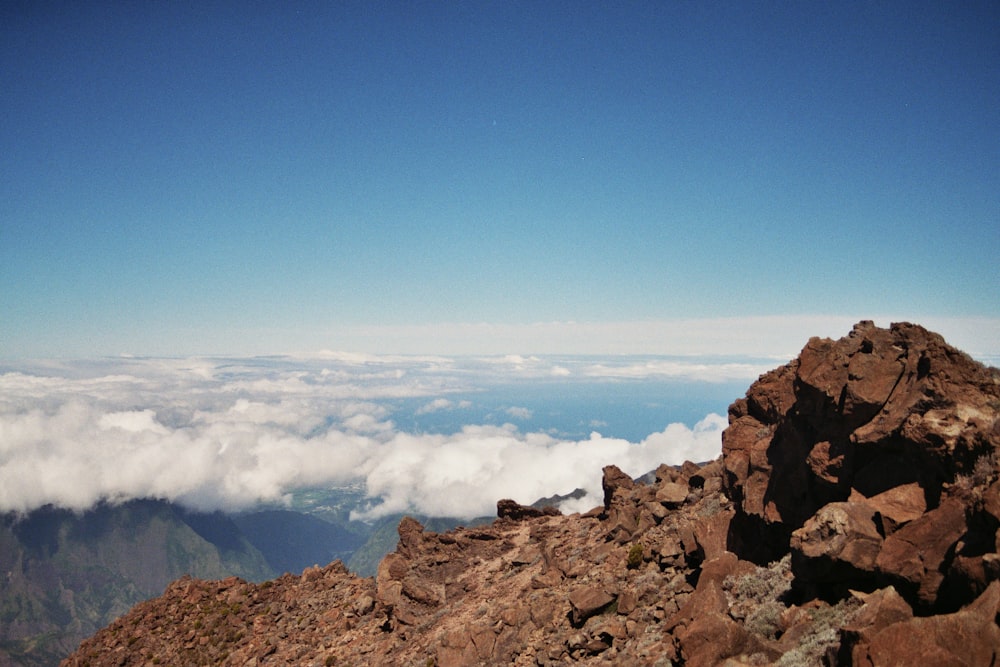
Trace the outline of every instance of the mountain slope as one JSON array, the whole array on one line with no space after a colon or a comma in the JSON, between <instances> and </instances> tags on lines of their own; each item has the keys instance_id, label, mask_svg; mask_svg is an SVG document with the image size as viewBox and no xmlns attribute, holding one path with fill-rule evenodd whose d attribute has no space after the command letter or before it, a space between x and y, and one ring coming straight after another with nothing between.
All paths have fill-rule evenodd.
<instances>
[{"instance_id":1,"label":"mountain slope","mask_svg":"<svg viewBox=\"0 0 1000 667\"><path fill-rule=\"evenodd\" d=\"M81 515L47 507L24 517L4 516L0 525L0 664L53 665L72 650L80 640L127 611L138 601L160 594L169 582L187 573L212 579L235 575L258 581L274 575L262 555L254 549L224 517L190 514L164 502L142 500L116 506L102 505Z\"/></svg>"},{"instance_id":2,"label":"mountain slope","mask_svg":"<svg viewBox=\"0 0 1000 667\"><path fill-rule=\"evenodd\" d=\"M317 564L324 564L336 559L347 560L365 542L366 536L359 531L329 522L311 515L289 510L268 510L234 515L232 520L249 542L261 551L275 572L299 573L305 568Z\"/></svg>"}]
</instances>

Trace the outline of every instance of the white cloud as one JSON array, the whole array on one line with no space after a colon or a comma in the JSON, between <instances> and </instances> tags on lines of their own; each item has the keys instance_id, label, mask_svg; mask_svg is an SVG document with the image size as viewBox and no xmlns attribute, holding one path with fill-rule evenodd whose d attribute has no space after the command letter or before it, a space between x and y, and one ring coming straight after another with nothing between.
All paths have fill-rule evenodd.
<instances>
[{"instance_id":1,"label":"white cloud","mask_svg":"<svg viewBox=\"0 0 1000 667\"><path fill-rule=\"evenodd\" d=\"M505 413L514 418L522 420L527 420L531 419L533 415L533 411L529 408L516 406L512 406L505 409Z\"/></svg>"},{"instance_id":2,"label":"white cloud","mask_svg":"<svg viewBox=\"0 0 1000 667\"><path fill-rule=\"evenodd\" d=\"M326 354L321 357L150 359L137 357L76 361L40 361L6 364L0 375L0 511L26 511L49 503L82 510L98 501L154 496L204 508L234 508L281 499L298 487L364 483L374 500L365 517L406 510L466 517L492 513L496 499L510 496L521 502L582 487L592 494L576 505L599 502L601 467L612 463L637 476L663 463L711 459L718 455L724 418L713 415L691 428L675 423L634 443L596 433L585 440L559 439L548 423L526 432L512 426L469 425L450 435L406 432L393 414L401 401L415 400L422 414L472 407L456 396L490 386L539 381L557 391L560 383L632 380L693 381L751 380L782 361L682 356L703 348L720 354L735 349L753 354L797 353L811 334L842 336L854 322L835 318L748 318L696 321L679 333L675 324L639 323L629 332L626 325L545 324L528 327L538 350L550 345L565 353L550 357L540 353L452 358ZM1000 349L998 320L921 321L972 354ZM675 353L672 357L591 357L570 355L583 339L611 341L627 333L623 341L660 340ZM519 419L533 418L530 408L515 405L506 414ZM450 333L455 337L483 332L472 326ZM487 332L503 337L505 329L492 327ZM506 334L525 334L525 328L512 328Z\"/></svg>"},{"instance_id":3,"label":"white cloud","mask_svg":"<svg viewBox=\"0 0 1000 667\"><path fill-rule=\"evenodd\" d=\"M523 358L497 361L405 359L363 364L326 357L322 359L122 359L73 362L45 362L0 375L0 511L27 511L49 503L81 511L99 501L155 496L203 509L246 507L260 501L280 501L298 487L365 483L374 505L361 515L371 519L394 510L467 517L493 513L497 499L510 496L521 502L582 487L599 497L601 468L611 463L636 476L661 464L712 458L720 453L720 418L713 418L691 429L677 423L636 443L595 434L584 440L565 440L543 432L523 432L512 426L469 425L450 435L404 432L393 422L391 405L399 398L427 398L419 412L470 408L468 400L442 398L442 394L475 387L477 382L505 381L520 366L529 377L551 378L551 367L577 369L594 366L594 360ZM533 418L529 407L513 406L505 412L518 419Z\"/></svg>"},{"instance_id":4,"label":"white cloud","mask_svg":"<svg viewBox=\"0 0 1000 667\"><path fill-rule=\"evenodd\" d=\"M594 433L588 439L579 441L555 439L542 433L522 433L509 425L502 427L468 427L454 436L414 436L399 434L381 447L365 474L369 492L381 497L385 502L358 514L358 518L376 518L389 513L413 509L426 514L468 517L493 514L496 500L507 496L526 504L553 493L568 493L580 487L588 491L588 499L580 504L590 507L601 498L602 467L613 463L630 475L638 476L655 468L661 463L679 464L687 460L702 461L716 458L721 453L721 434L726 422L720 415L711 415L691 429L676 423L636 444ZM574 512L580 508L570 505L567 509Z\"/></svg>"},{"instance_id":5,"label":"white cloud","mask_svg":"<svg viewBox=\"0 0 1000 667\"><path fill-rule=\"evenodd\" d=\"M453 409L455 405L451 400L443 398L437 398L422 406L416 410L416 414L428 414L440 411Z\"/></svg>"}]
</instances>

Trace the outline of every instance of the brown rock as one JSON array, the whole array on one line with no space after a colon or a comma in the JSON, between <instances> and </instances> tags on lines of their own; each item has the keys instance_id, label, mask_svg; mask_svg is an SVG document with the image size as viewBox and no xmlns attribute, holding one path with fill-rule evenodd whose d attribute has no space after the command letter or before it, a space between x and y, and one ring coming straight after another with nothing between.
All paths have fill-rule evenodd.
<instances>
[{"instance_id":1,"label":"brown rock","mask_svg":"<svg viewBox=\"0 0 1000 667\"><path fill-rule=\"evenodd\" d=\"M541 509L520 504L513 500L509 499L502 499L497 502L497 516L500 518L509 518L516 521L528 518L533 518L545 516L553 516L561 513L556 507L548 506Z\"/></svg>"},{"instance_id":2,"label":"brown rock","mask_svg":"<svg viewBox=\"0 0 1000 667\"><path fill-rule=\"evenodd\" d=\"M699 552L700 559L706 561L715 559L723 555L727 551L730 524L735 514L734 510L723 510L709 517L700 519L695 525L694 536Z\"/></svg>"},{"instance_id":3,"label":"brown rock","mask_svg":"<svg viewBox=\"0 0 1000 667\"><path fill-rule=\"evenodd\" d=\"M1000 522L1000 480L989 486L983 496L983 508L985 513L992 517L994 521Z\"/></svg>"},{"instance_id":4,"label":"brown rock","mask_svg":"<svg viewBox=\"0 0 1000 667\"><path fill-rule=\"evenodd\" d=\"M843 630L844 642L842 646L842 653L849 654L853 651L853 647L869 642L872 637L885 628L893 624L903 622L913 618L912 609L892 586L871 593L859 595L863 601L862 607L847 626Z\"/></svg>"},{"instance_id":5,"label":"brown rock","mask_svg":"<svg viewBox=\"0 0 1000 667\"><path fill-rule=\"evenodd\" d=\"M716 479L721 480L723 469L721 461L717 459L699 467L699 469L691 474L688 479L688 485L693 488L704 488L706 484L709 480Z\"/></svg>"},{"instance_id":6,"label":"brown rock","mask_svg":"<svg viewBox=\"0 0 1000 667\"><path fill-rule=\"evenodd\" d=\"M460 627L451 629L443 634L440 641L440 645L437 651L435 664L439 667L462 667L477 663L479 658L478 653L467 628Z\"/></svg>"},{"instance_id":7,"label":"brown rock","mask_svg":"<svg viewBox=\"0 0 1000 667\"><path fill-rule=\"evenodd\" d=\"M671 507L675 507L684 503L688 495L689 490L687 485L671 482L667 482L660 485L656 493L656 500L663 504Z\"/></svg>"},{"instance_id":8,"label":"brown rock","mask_svg":"<svg viewBox=\"0 0 1000 667\"><path fill-rule=\"evenodd\" d=\"M478 665L552 665L574 661L647 667L669 661L691 665L768 664L789 653L803 664L978 664L996 664L998 643L1000 491L995 453L1000 437L1000 372L985 369L918 327L898 324L888 331L863 323L842 341L810 340L799 359L762 376L731 408L722 459L705 465L660 466L654 484L636 483L613 465L604 470L605 504L584 516L538 515L506 500L498 504L499 519L491 525L434 534L410 518L400 522L398 549L381 561L375 579L354 577L339 563L257 585L233 579L213 583L182 579L83 643L63 664L67 667L166 664L263 665L267 664ZM796 554L790 573L783 557L793 548ZM676 505L666 509L657 492Z\"/></svg>"},{"instance_id":9,"label":"brown rock","mask_svg":"<svg viewBox=\"0 0 1000 667\"><path fill-rule=\"evenodd\" d=\"M603 468L602 486L604 494L604 505L605 509L610 508L612 500L616 491L620 489L625 490L630 490L635 487L635 483L631 478L617 467L618 466L610 465Z\"/></svg>"},{"instance_id":10,"label":"brown rock","mask_svg":"<svg viewBox=\"0 0 1000 667\"><path fill-rule=\"evenodd\" d=\"M745 628L726 615L719 613L706 613L695 618L691 624L677 633L680 652L686 667L715 667L721 664L728 658L736 656L760 654L768 661L777 659L781 655L776 651L768 651L759 639L750 634Z\"/></svg>"},{"instance_id":11,"label":"brown rock","mask_svg":"<svg viewBox=\"0 0 1000 667\"><path fill-rule=\"evenodd\" d=\"M668 482L673 482L678 478L679 472L676 467L665 464L661 464L652 472L657 483Z\"/></svg>"},{"instance_id":12,"label":"brown rock","mask_svg":"<svg viewBox=\"0 0 1000 667\"><path fill-rule=\"evenodd\" d=\"M893 487L868 499L858 492L852 493L851 501L864 501L882 516L891 520L894 525L903 524L918 518L925 512L927 508L924 490L916 482Z\"/></svg>"},{"instance_id":13,"label":"brown rock","mask_svg":"<svg viewBox=\"0 0 1000 667\"><path fill-rule=\"evenodd\" d=\"M828 441L821 441L813 446L807 457L807 464L816 478L832 486L838 485L843 472L849 450L847 443L843 441L832 443Z\"/></svg>"},{"instance_id":14,"label":"brown rock","mask_svg":"<svg viewBox=\"0 0 1000 667\"><path fill-rule=\"evenodd\" d=\"M352 607L353 610L357 615L362 616L372 612L375 606L375 601L372 596L365 594L359 597L353 602Z\"/></svg>"},{"instance_id":15,"label":"brown rock","mask_svg":"<svg viewBox=\"0 0 1000 667\"><path fill-rule=\"evenodd\" d=\"M892 624L862 640L853 648L852 659L854 665L996 665L1000 659L1000 629L995 621L1000 607L1000 582L994 582L974 603L955 613L930 617L913 618Z\"/></svg>"},{"instance_id":16,"label":"brown rock","mask_svg":"<svg viewBox=\"0 0 1000 667\"><path fill-rule=\"evenodd\" d=\"M582 587L570 592L569 599L572 608L571 615L573 625L578 627L588 618L600 612L616 600L616 596L606 591L603 587L595 586Z\"/></svg>"},{"instance_id":17,"label":"brown rock","mask_svg":"<svg viewBox=\"0 0 1000 667\"><path fill-rule=\"evenodd\" d=\"M902 586L916 589L918 603L925 607L933 607L937 602L939 588L943 580L943 573L947 566L946 560L961 536L966 532L965 509L959 501L948 499L941 506L902 527L886 539L876 561L876 566L879 571Z\"/></svg>"},{"instance_id":18,"label":"brown rock","mask_svg":"<svg viewBox=\"0 0 1000 667\"><path fill-rule=\"evenodd\" d=\"M856 586L875 571L875 566L883 541L877 530L875 522L875 509L864 503L838 502L824 506L800 528L793 532L790 544L793 556L793 570L797 578L810 583L840 584Z\"/></svg>"},{"instance_id":19,"label":"brown rock","mask_svg":"<svg viewBox=\"0 0 1000 667\"><path fill-rule=\"evenodd\" d=\"M742 554L764 563L779 558L789 535L827 503L847 500L853 490L875 502L887 532L918 517L921 505L934 507L959 475L971 476L977 461L1000 449L1000 371L987 368L946 344L941 337L913 324L898 323L885 330L863 321L841 340L811 339L794 362L762 376L730 409L730 425L723 435L724 488L738 508L733 527L733 546Z\"/></svg>"},{"instance_id":20,"label":"brown rock","mask_svg":"<svg viewBox=\"0 0 1000 667\"><path fill-rule=\"evenodd\" d=\"M419 549L424 531L424 527L414 518L406 516L400 522L397 528L399 539L397 551L405 556L416 553Z\"/></svg>"},{"instance_id":21,"label":"brown rock","mask_svg":"<svg viewBox=\"0 0 1000 667\"><path fill-rule=\"evenodd\" d=\"M751 573L757 568L751 563L739 560L736 555L730 552L725 552L720 556L703 564L694 594L689 596L682 607L666 621L666 627L670 629L691 624L697 618L713 613L728 614L729 603L723 588L723 581L728 577Z\"/></svg>"}]
</instances>

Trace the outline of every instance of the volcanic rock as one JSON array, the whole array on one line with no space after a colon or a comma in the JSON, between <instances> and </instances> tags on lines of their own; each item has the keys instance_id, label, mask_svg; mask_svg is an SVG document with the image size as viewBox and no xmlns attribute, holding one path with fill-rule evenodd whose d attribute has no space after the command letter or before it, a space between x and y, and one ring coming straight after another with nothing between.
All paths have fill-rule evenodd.
<instances>
[{"instance_id":1,"label":"volcanic rock","mask_svg":"<svg viewBox=\"0 0 1000 667\"><path fill-rule=\"evenodd\" d=\"M729 548L761 564L777 559L790 548L798 555L792 564L802 581L850 586L896 585L909 602L927 610L951 611L971 601L968 593L954 593L965 584L977 596L988 583L989 559L952 566L963 548L974 559L996 549L996 516L990 513L988 484L997 478L997 450L1000 444L1000 371L983 366L918 325L902 323L885 330L863 321L841 340L811 339L796 360L763 376L730 409L730 425L723 436L724 485L736 508Z\"/></svg>"},{"instance_id":2,"label":"volcanic rock","mask_svg":"<svg viewBox=\"0 0 1000 667\"><path fill-rule=\"evenodd\" d=\"M976 601L956 613L920 618L911 618L890 624L858 641L851 649L850 665L995 665L1000 661L1000 629L995 621L1000 610L1000 582L994 581Z\"/></svg>"},{"instance_id":3,"label":"volcanic rock","mask_svg":"<svg viewBox=\"0 0 1000 667\"><path fill-rule=\"evenodd\" d=\"M883 539L876 528L875 509L863 502L837 502L825 505L800 528L793 532L790 546L797 576L801 584L832 584L851 582L855 586L874 574L876 562L882 549Z\"/></svg>"}]
</instances>

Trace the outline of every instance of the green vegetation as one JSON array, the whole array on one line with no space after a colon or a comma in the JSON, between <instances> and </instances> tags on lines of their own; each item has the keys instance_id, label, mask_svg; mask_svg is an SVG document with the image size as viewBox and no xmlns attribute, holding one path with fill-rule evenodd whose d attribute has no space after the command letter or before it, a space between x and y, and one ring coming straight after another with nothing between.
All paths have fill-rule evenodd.
<instances>
[{"instance_id":1,"label":"green vegetation","mask_svg":"<svg viewBox=\"0 0 1000 667\"><path fill-rule=\"evenodd\" d=\"M809 610L811 622L806 633L800 637L797 646L786 653L775 663L776 667L805 667L821 664L828 650L840 644L839 628L848 625L864 603L855 598L845 598L832 607Z\"/></svg>"},{"instance_id":2,"label":"green vegetation","mask_svg":"<svg viewBox=\"0 0 1000 667\"><path fill-rule=\"evenodd\" d=\"M780 620L782 612L786 609L783 599L791 589L791 556L787 555L766 568L758 568L755 572L737 577L728 577L723 583L723 588L730 602L730 613L738 620L742 619L747 630L765 639L775 639L780 629Z\"/></svg>"},{"instance_id":3,"label":"green vegetation","mask_svg":"<svg viewBox=\"0 0 1000 667\"><path fill-rule=\"evenodd\" d=\"M627 569L636 569L641 565L643 558L643 552L644 548L642 544L638 542L631 545L627 557Z\"/></svg>"}]
</instances>

